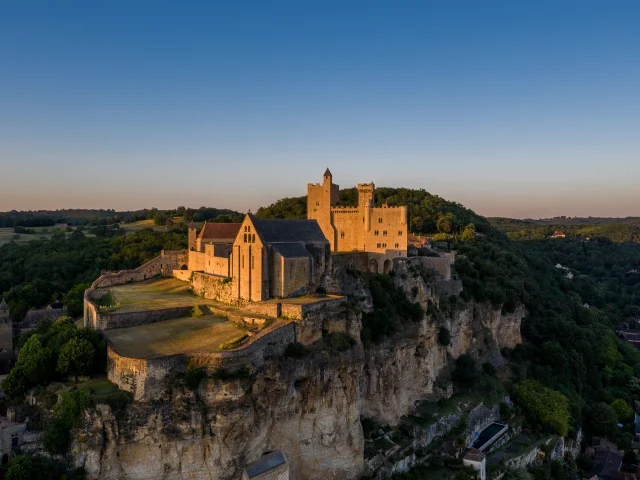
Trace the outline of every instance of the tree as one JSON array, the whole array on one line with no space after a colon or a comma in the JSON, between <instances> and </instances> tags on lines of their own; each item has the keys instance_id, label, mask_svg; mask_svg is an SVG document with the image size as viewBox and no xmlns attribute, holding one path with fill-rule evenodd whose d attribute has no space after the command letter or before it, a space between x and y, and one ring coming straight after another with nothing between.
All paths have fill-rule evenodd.
<instances>
[{"instance_id":1,"label":"tree","mask_svg":"<svg viewBox=\"0 0 640 480\"><path fill-rule=\"evenodd\" d=\"M43 382L48 379L51 371L50 365L51 353L49 349L43 347L41 343L41 339L40 335L36 334L29 338L19 353L16 365L22 368L26 376L33 384L37 384Z\"/></svg>"},{"instance_id":2,"label":"tree","mask_svg":"<svg viewBox=\"0 0 640 480\"><path fill-rule=\"evenodd\" d=\"M465 228L462 233L461 238L462 241L466 241L475 240L476 236L475 224L468 224Z\"/></svg>"},{"instance_id":3,"label":"tree","mask_svg":"<svg viewBox=\"0 0 640 480\"><path fill-rule=\"evenodd\" d=\"M541 426L545 429L561 435L566 436L568 432L569 422L569 403L567 398L559 392L549 389L536 380L528 379L522 381L514 386L514 395L517 402L531 421Z\"/></svg>"},{"instance_id":4,"label":"tree","mask_svg":"<svg viewBox=\"0 0 640 480\"><path fill-rule=\"evenodd\" d=\"M14 458L7 470L5 480L49 480L53 478L57 478L55 475L55 468L52 461L46 458L38 456L23 456L21 455Z\"/></svg>"},{"instance_id":5,"label":"tree","mask_svg":"<svg viewBox=\"0 0 640 480\"><path fill-rule=\"evenodd\" d=\"M95 350L92 344L88 340L75 337L70 340L61 348L58 360L57 370L62 374L66 374L75 376L89 373L92 366Z\"/></svg>"},{"instance_id":6,"label":"tree","mask_svg":"<svg viewBox=\"0 0 640 480\"><path fill-rule=\"evenodd\" d=\"M615 399L609 406L615 411L618 422L623 422L630 419L633 415L633 411L631 407L622 399Z\"/></svg>"},{"instance_id":7,"label":"tree","mask_svg":"<svg viewBox=\"0 0 640 480\"><path fill-rule=\"evenodd\" d=\"M465 387L469 387L473 386L477 379L479 374L475 360L468 354L464 354L459 356L456 362L456 367L452 373L452 379L458 386Z\"/></svg>"},{"instance_id":8,"label":"tree","mask_svg":"<svg viewBox=\"0 0 640 480\"><path fill-rule=\"evenodd\" d=\"M617 418L616 411L610 406L605 403L601 402L594 405L589 412L587 419L590 428L594 434L604 436L609 436L616 430Z\"/></svg>"},{"instance_id":9,"label":"tree","mask_svg":"<svg viewBox=\"0 0 640 480\"><path fill-rule=\"evenodd\" d=\"M90 287L90 283L79 283L70 289L63 297L63 302L67 309L70 316L74 318L82 316L84 307L84 291Z\"/></svg>"}]
</instances>

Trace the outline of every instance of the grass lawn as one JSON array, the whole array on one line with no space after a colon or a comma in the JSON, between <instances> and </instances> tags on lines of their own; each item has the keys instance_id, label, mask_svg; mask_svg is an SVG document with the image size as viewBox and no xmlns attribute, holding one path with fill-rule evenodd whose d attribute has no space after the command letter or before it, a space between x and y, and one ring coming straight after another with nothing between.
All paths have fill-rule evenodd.
<instances>
[{"instance_id":1,"label":"grass lawn","mask_svg":"<svg viewBox=\"0 0 640 480\"><path fill-rule=\"evenodd\" d=\"M117 386L108 380L106 376L100 376L78 384L78 388L88 390L95 394L103 394L110 393L114 392L118 390Z\"/></svg>"},{"instance_id":2,"label":"grass lawn","mask_svg":"<svg viewBox=\"0 0 640 480\"><path fill-rule=\"evenodd\" d=\"M118 353L124 356L143 359L181 353L211 352L218 351L223 344L238 338L247 333L224 319L208 315L197 317L188 317L170 320L134 327L108 330L104 332L112 343Z\"/></svg>"},{"instance_id":3,"label":"grass lawn","mask_svg":"<svg viewBox=\"0 0 640 480\"><path fill-rule=\"evenodd\" d=\"M142 220L134 222L128 223L120 224L120 229L126 232L124 234L133 234L147 228L151 228L157 231L168 231L173 227L168 227L164 225L156 225L153 219L148 220ZM176 226L183 221L183 217L173 217L173 221ZM197 224L199 230L202 223Z\"/></svg>"},{"instance_id":4,"label":"grass lawn","mask_svg":"<svg viewBox=\"0 0 640 480\"><path fill-rule=\"evenodd\" d=\"M105 290L110 290L115 301L120 302L120 308L114 311L122 313L126 312L142 311L165 308L170 308L199 305L208 303L210 302L192 293L190 289L189 283L173 278L156 278L145 281L109 287Z\"/></svg>"}]
</instances>

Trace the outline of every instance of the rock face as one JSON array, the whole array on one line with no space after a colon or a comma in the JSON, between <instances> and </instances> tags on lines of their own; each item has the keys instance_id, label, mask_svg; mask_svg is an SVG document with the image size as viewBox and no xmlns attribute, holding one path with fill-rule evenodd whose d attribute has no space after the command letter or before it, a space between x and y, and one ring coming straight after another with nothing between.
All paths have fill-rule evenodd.
<instances>
[{"instance_id":1,"label":"rock face","mask_svg":"<svg viewBox=\"0 0 640 480\"><path fill-rule=\"evenodd\" d=\"M282 449L289 459L292 478L321 478L332 479L357 478L363 467L363 438L360 420L360 404L358 382L363 363L360 349L356 348L349 353L336 358L321 354L312 358L294 362L274 361L266 369L251 380L238 380L221 384L214 381L205 381L196 393L183 390L175 391L152 403L135 403L123 414L116 415L106 406L87 417L84 428L76 433L73 448L76 464L86 466L89 478L110 479L239 479L244 466L269 450Z\"/></svg>"},{"instance_id":2,"label":"rock face","mask_svg":"<svg viewBox=\"0 0 640 480\"><path fill-rule=\"evenodd\" d=\"M77 466L84 465L90 479L170 480L197 479L238 480L245 465L271 450L283 450L288 457L292 480L323 479L358 479L365 471L361 416L372 418L382 423L394 425L421 399L449 395L436 381L460 354L469 353L481 360L500 361L500 347L512 347L520 342L520 322L525 313L522 308L507 316L485 304L468 303L444 316L429 312L439 302L433 291L417 271L399 269L394 276L397 285L428 311L424 319L384 342L366 349L359 342L348 351L338 355L314 346L313 353L303 359L271 358L249 379L224 381L205 380L196 392L187 391L177 380L167 383L167 391L151 402L137 402L117 414L104 405L88 415L82 429L74 433L73 453ZM348 272L346 265L337 287L349 290L355 308L344 315L345 324L337 325L335 312L327 317L303 319L309 326L309 335L322 335L321 331L344 331L358 339L361 326L359 312L371 309L371 297L362 278ZM449 330L452 342L447 347L438 344L438 333L443 326Z\"/></svg>"}]
</instances>

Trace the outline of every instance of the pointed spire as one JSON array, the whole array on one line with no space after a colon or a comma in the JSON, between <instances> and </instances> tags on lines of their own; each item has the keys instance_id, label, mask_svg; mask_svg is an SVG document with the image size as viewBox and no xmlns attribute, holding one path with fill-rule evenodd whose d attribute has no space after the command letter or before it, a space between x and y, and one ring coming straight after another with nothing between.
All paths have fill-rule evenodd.
<instances>
[{"instance_id":1,"label":"pointed spire","mask_svg":"<svg viewBox=\"0 0 640 480\"><path fill-rule=\"evenodd\" d=\"M323 176L324 177L332 177L332 175L329 169L330 168L327 168Z\"/></svg>"}]
</instances>

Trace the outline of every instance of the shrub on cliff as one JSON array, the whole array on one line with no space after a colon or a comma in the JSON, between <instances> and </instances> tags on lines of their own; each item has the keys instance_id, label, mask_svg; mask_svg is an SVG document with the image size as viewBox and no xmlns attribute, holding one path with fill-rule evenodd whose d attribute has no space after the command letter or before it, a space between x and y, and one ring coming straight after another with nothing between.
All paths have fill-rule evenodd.
<instances>
[{"instance_id":1,"label":"shrub on cliff","mask_svg":"<svg viewBox=\"0 0 640 480\"><path fill-rule=\"evenodd\" d=\"M387 275L375 275L369 279L369 287L373 300L374 310L363 315L363 326L361 334L361 339L365 347L373 343L379 343L386 337L399 331L404 324L411 322L419 322L424 316L424 311L418 303L414 303L409 300L402 289L396 287L391 277Z\"/></svg>"},{"instance_id":2,"label":"shrub on cliff","mask_svg":"<svg viewBox=\"0 0 640 480\"><path fill-rule=\"evenodd\" d=\"M439 331L438 338L439 345L446 346L450 345L451 341L451 336L449 331L446 327L442 326Z\"/></svg>"},{"instance_id":3,"label":"shrub on cliff","mask_svg":"<svg viewBox=\"0 0 640 480\"><path fill-rule=\"evenodd\" d=\"M43 446L45 451L53 455L62 455L67 452L71 443L71 430L76 424L80 418L84 410L91 407L94 403L90 394L84 390L72 390L63 392L61 401L57 404L54 410L54 416L47 426L43 435Z\"/></svg>"},{"instance_id":4,"label":"shrub on cliff","mask_svg":"<svg viewBox=\"0 0 640 480\"><path fill-rule=\"evenodd\" d=\"M190 363L188 366L183 378L184 383L187 388L195 392L204 378L206 378L206 373L204 369L196 366Z\"/></svg>"},{"instance_id":5,"label":"shrub on cliff","mask_svg":"<svg viewBox=\"0 0 640 480\"><path fill-rule=\"evenodd\" d=\"M288 358L302 358L310 353L310 349L304 345L298 342L293 342L288 344L283 355Z\"/></svg>"}]
</instances>

